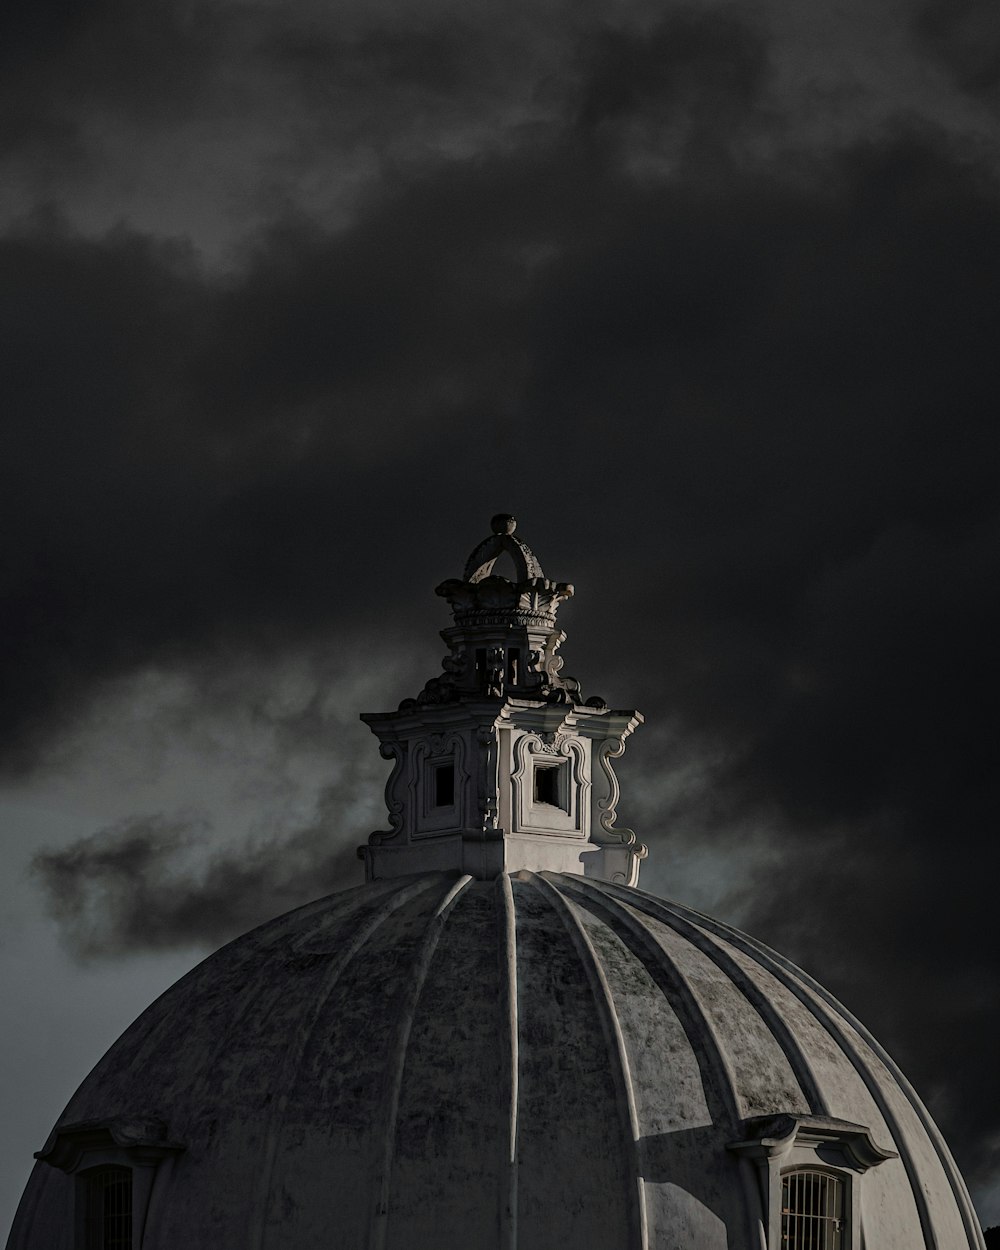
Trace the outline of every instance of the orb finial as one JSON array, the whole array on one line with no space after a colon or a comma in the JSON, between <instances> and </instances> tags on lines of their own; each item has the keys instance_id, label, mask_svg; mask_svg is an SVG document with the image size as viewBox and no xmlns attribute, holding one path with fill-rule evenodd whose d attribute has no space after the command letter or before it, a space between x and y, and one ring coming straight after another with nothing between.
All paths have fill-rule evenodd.
<instances>
[{"instance_id":1,"label":"orb finial","mask_svg":"<svg viewBox=\"0 0 1000 1250\"><path fill-rule=\"evenodd\" d=\"M506 552L513 561L517 584L544 577L541 566L529 547L514 532L517 523L515 517L509 514L499 513L490 518L491 535L476 547L466 563L463 579L468 583L478 583L491 576L494 564L499 556Z\"/></svg>"}]
</instances>

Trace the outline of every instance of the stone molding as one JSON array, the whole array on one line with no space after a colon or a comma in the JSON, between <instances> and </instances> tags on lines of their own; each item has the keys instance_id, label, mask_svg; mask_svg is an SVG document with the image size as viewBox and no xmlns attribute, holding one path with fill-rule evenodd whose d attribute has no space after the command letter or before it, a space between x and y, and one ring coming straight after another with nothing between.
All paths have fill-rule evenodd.
<instances>
[{"instance_id":1,"label":"stone molding","mask_svg":"<svg viewBox=\"0 0 1000 1250\"><path fill-rule=\"evenodd\" d=\"M115 1117L104 1120L93 1120L56 1126L43 1149L35 1153L35 1158L69 1174L79 1171L82 1163L86 1166L105 1161L110 1155L117 1159L124 1154L129 1161L150 1165L184 1150L184 1145L168 1139L166 1126L160 1119Z\"/></svg>"}]
</instances>

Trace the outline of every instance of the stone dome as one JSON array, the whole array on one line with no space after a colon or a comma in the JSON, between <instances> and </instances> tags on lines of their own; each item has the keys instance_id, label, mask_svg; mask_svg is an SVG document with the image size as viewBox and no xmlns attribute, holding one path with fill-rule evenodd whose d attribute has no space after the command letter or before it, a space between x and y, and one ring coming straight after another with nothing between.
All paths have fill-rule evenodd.
<instances>
[{"instance_id":1,"label":"stone dome","mask_svg":"<svg viewBox=\"0 0 1000 1250\"><path fill-rule=\"evenodd\" d=\"M743 933L635 889L646 848L615 822L620 790L613 766L642 716L583 695L578 681L563 674L556 614L575 588L547 578L508 514L498 514L458 578L437 587L454 612L441 674L392 712L364 714L392 768L386 787L389 826L360 847L367 884L302 907L227 945L156 1001L110 1050L76 1094L40 1154L14 1223L9 1250L920 1250L983 1250L982 1238L965 1186L933 1122L904 1078L865 1030L805 974ZM501 557L513 563L516 582L493 573Z\"/></svg>"},{"instance_id":2,"label":"stone dome","mask_svg":"<svg viewBox=\"0 0 1000 1250\"><path fill-rule=\"evenodd\" d=\"M757 1250L770 1245L767 1170L794 1150L816 1151L823 1167L841 1168L852 1187L854 1220L870 1250L954 1250L983 1244L964 1184L935 1126L904 1078L865 1030L807 975L750 937L699 914L630 888L571 875L522 871L487 881L447 872L374 882L302 907L228 944L161 996L110 1049L73 1098L37 1163L12 1233L11 1250L71 1247L73 1168L87 1148L154 1155L156 1164L141 1243L143 1250L325 1250L334 1247L392 1250L590 1250Z\"/></svg>"}]
</instances>

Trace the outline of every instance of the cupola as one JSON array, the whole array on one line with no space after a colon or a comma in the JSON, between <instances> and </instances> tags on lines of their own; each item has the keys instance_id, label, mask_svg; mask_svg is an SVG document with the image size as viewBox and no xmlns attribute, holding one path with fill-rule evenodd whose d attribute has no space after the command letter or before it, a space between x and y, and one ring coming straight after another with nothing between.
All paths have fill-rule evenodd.
<instances>
[{"instance_id":1,"label":"cupola","mask_svg":"<svg viewBox=\"0 0 1000 1250\"><path fill-rule=\"evenodd\" d=\"M386 789L390 830L373 833L360 851L369 881L432 870L457 870L483 880L521 869L558 871L634 887L645 852L632 831L615 827L619 787L612 763L624 753L626 739L643 720L636 710L612 710L602 698L583 699L579 682L563 674L558 650L566 637L555 621L560 605L574 594L573 584L546 579L536 555L516 533L515 518L501 513L491 519L491 534L471 551L461 579L447 579L436 590L451 606L454 624L440 633L449 650L440 676L430 679L416 698L405 698L396 712L363 714L362 718L379 738L381 753L394 764ZM513 580L492 571L503 556L513 565Z\"/></svg>"}]
</instances>

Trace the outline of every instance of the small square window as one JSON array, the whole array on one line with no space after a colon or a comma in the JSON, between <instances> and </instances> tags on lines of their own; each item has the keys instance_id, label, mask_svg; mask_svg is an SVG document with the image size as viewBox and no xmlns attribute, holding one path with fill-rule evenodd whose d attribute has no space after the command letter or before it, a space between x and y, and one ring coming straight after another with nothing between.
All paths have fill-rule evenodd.
<instances>
[{"instance_id":1,"label":"small square window","mask_svg":"<svg viewBox=\"0 0 1000 1250\"><path fill-rule=\"evenodd\" d=\"M454 764L437 765L434 770L434 806L439 807L449 807L454 806L455 798L455 773Z\"/></svg>"},{"instance_id":2,"label":"small square window","mask_svg":"<svg viewBox=\"0 0 1000 1250\"><path fill-rule=\"evenodd\" d=\"M533 774L533 803L538 804L544 804L561 807L559 792L559 777L560 769L558 765L536 765Z\"/></svg>"}]
</instances>

